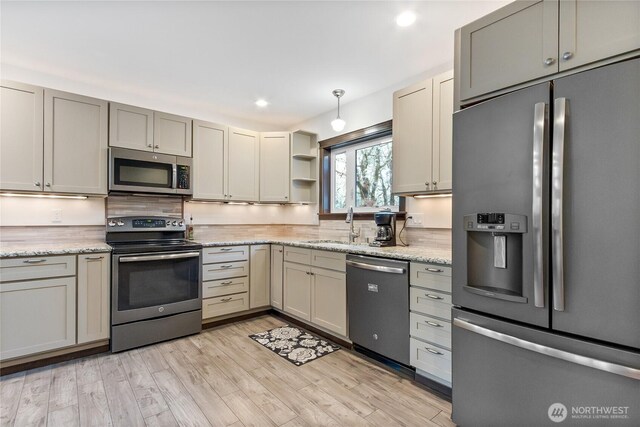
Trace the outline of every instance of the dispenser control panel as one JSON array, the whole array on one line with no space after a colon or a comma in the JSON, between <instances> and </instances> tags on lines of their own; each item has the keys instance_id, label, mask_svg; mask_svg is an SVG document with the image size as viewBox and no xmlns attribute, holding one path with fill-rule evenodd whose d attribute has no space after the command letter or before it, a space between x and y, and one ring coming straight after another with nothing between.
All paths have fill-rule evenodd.
<instances>
[{"instance_id":1,"label":"dispenser control panel","mask_svg":"<svg viewBox=\"0 0 640 427\"><path fill-rule=\"evenodd\" d=\"M465 230L470 231L504 232L515 233L527 233L527 217L523 215L504 213L477 213L473 214L465 215L464 219L465 223Z\"/></svg>"}]
</instances>

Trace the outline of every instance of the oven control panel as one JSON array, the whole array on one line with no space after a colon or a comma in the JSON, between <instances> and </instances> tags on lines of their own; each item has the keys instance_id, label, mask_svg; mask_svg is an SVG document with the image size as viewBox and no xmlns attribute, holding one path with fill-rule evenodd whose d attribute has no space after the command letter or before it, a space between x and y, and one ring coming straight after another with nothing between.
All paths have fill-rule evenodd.
<instances>
[{"instance_id":1,"label":"oven control panel","mask_svg":"<svg viewBox=\"0 0 640 427\"><path fill-rule=\"evenodd\" d=\"M160 230L165 231L185 231L186 229L185 221L181 218L161 217L116 217L107 219L107 232L116 231L128 231L132 232L137 231L156 231Z\"/></svg>"}]
</instances>

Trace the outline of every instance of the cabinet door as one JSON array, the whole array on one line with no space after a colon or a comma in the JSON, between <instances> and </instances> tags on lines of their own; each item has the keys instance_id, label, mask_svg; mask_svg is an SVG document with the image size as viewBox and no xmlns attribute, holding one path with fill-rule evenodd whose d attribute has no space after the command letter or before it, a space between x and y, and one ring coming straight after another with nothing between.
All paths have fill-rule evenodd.
<instances>
[{"instance_id":1,"label":"cabinet door","mask_svg":"<svg viewBox=\"0 0 640 427\"><path fill-rule=\"evenodd\" d=\"M153 151L153 111L133 106L109 102L109 146L119 147L147 151Z\"/></svg>"},{"instance_id":2,"label":"cabinet door","mask_svg":"<svg viewBox=\"0 0 640 427\"><path fill-rule=\"evenodd\" d=\"M284 311L307 321L311 321L311 278L309 266L284 262L284 298Z\"/></svg>"},{"instance_id":3,"label":"cabinet door","mask_svg":"<svg viewBox=\"0 0 640 427\"><path fill-rule=\"evenodd\" d=\"M453 71L449 71L433 78L433 151L432 174L432 190L452 190L452 122L454 95Z\"/></svg>"},{"instance_id":4,"label":"cabinet door","mask_svg":"<svg viewBox=\"0 0 640 427\"><path fill-rule=\"evenodd\" d=\"M233 128L229 128L228 159L228 166L227 170L228 182L228 199L234 201L259 201L259 136L257 132Z\"/></svg>"},{"instance_id":5,"label":"cabinet door","mask_svg":"<svg viewBox=\"0 0 640 427\"><path fill-rule=\"evenodd\" d=\"M287 132L271 132L260 134L260 202L289 202L290 173L289 169L290 161L290 134Z\"/></svg>"},{"instance_id":6,"label":"cabinet door","mask_svg":"<svg viewBox=\"0 0 640 427\"><path fill-rule=\"evenodd\" d=\"M461 32L459 60L460 64L460 100L466 100L487 93L558 72L558 0L532 0L514 2L461 28Z\"/></svg>"},{"instance_id":7,"label":"cabinet door","mask_svg":"<svg viewBox=\"0 0 640 427\"><path fill-rule=\"evenodd\" d=\"M1 88L0 117L0 189L5 190L39 191L43 190L43 89L36 87L13 82L3 81Z\"/></svg>"},{"instance_id":8,"label":"cabinet door","mask_svg":"<svg viewBox=\"0 0 640 427\"><path fill-rule=\"evenodd\" d=\"M228 129L226 126L194 120L193 123L193 151L194 159L193 163L194 173L194 191L193 198L204 200L224 200L226 192L225 189L225 177L226 171L225 158L228 133Z\"/></svg>"},{"instance_id":9,"label":"cabinet door","mask_svg":"<svg viewBox=\"0 0 640 427\"><path fill-rule=\"evenodd\" d=\"M560 71L562 71L607 58L640 48L640 1L603 0L599 1L573 0L562 0L560 4L560 24L559 41Z\"/></svg>"},{"instance_id":10,"label":"cabinet door","mask_svg":"<svg viewBox=\"0 0 640 427\"><path fill-rule=\"evenodd\" d=\"M252 245L250 251L250 289L249 294L250 308L262 307L270 305L270 245Z\"/></svg>"},{"instance_id":11,"label":"cabinet door","mask_svg":"<svg viewBox=\"0 0 640 427\"><path fill-rule=\"evenodd\" d=\"M107 194L107 136L108 102L68 93L45 89L44 116L44 165L45 191L87 194Z\"/></svg>"},{"instance_id":12,"label":"cabinet door","mask_svg":"<svg viewBox=\"0 0 640 427\"><path fill-rule=\"evenodd\" d=\"M432 141L432 80L429 79L394 93L393 102L393 193L423 192L431 189Z\"/></svg>"},{"instance_id":13,"label":"cabinet door","mask_svg":"<svg viewBox=\"0 0 640 427\"><path fill-rule=\"evenodd\" d=\"M271 304L274 308L283 309L283 258L284 260L283 246L279 245L271 245L271 276L270 280L271 286Z\"/></svg>"},{"instance_id":14,"label":"cabinet door","mask_svg":"<svg viewBox=\"0 0 640 427\"><path fill-rule=\"evenodd\" d=\"M312 288L312 313L311 321L315 324L339 334L343 336L347 336L347 316L346 293L346 274L329 270L316 268L312 268L313 285Z\"/></svg>"},{"instance_id":15,"label":"cabinet door","mask_svg":"<svg viewBox=\"0 0 640 427\"><path fill-rule=\"evenodd\" d=\"M0 359L6 359L64 347L74 345L76 341L76 277L71 277L6 283L0 284L0 328L2 339L0 343Z\"/></svg>"},{"instance_id":16,"label":"cabinet door","mask_svg":"<svg viewBox=\"0 0 640 427\"><path fill-rule=\"evenodd\" d=\"M192 157L192 120L188 118L160 112L154 112L154 151L160 153L179 156Z\"/></svg>"},{"instance_id":17,"label":"cabinet door","mask_svg":"<svg viewBox=\"0 0 640 427\"><path fill-rule=\"evenodd\" d=\"M109 338L110 332L110 257L109 253L97 254L78 255L77 326L77 340L78 344Z\"/></svg>"}]
</instances>

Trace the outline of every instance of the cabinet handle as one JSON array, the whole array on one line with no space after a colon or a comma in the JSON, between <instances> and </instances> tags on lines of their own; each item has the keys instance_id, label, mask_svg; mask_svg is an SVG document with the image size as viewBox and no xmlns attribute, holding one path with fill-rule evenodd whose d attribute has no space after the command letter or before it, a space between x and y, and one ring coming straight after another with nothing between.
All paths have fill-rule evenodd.
<instances>
[{"instance_id":1,"label":"cabinet handle","mask_svg":"<svg viewBox=\"0 0 640 427\"><path fill-rule=\"evenodd\" d=\"M562 58L564 61L568 61L569 60L573 57L573 53L568 51L563 53Z\"/></svg>"},{"instance_id":2,"label":"cabinet handle","mask_svg":"<svg viewBox=\"0 0 640 427\"><path fill-rule=\"evenodd\" d=\"M431 299L437 300L441 300L444 298L436 295L430 294L425 294L425 296Z\"/></svg>"},{"instance_id":3,"label":"cabinet handle","mask_svg":"<svg viewBox=\"0 0 640 427\"><path fill-rule=\"evenodd\" d=\"M94 257L87 257L84 259L89 260L101 260L105 257L103 256L96 256Z\"/></svg>"},{"instance_id":4,"label":"cabinet handle","mask_svg":"<svg viewBox=\"0 0 640 427\"><path fill-rule=\"evenodd\" d=\"M432 183L435 187L437 185L437 181L433 181Z\"/></svg>"},{"instance_id":5,"label":"cabinet handle","mask_svg":"<svg viewBox=\"0 0 640 427\"><path fill-rule=\"evenodd\" d=\"M232 248L221 248L220 251L223 252L227 252L232 250Z\"/></svg>"},{"instance_id":6,"label":"cabinet handle","mask_svg":"<svg viewBox=\"0 0 640 427\"><path fill-rule=\"evenodd\" d=\"M429 321L424 321L429 325L435 327L442 327L442 325L435 322Z\"/></svg>"},{"instance_id":7,"label":"cabinet handle","mask_svg":"<svg viewBox=\"0 0 640 427\"><path fill-rule=\"evenodd\" d=\"M227 297L229 298L223 298L222 297L221 302L228 302L232 300L232 297Z\"/></svg>"},{"instance_id":8,"label":"cabinet handle","mask_svg":"<svg viewBox=\"0 0 640 427\"><path fill-rule=\"evenodd\" d=\"M430 272L439 273L443 272L443 270L442 269L432 268L426 268L426 271Z\"/></svg>"},{"instance_id":9,"label":"cabinet handle","mask_svg":"<svg viewBox=\"0 0 640 427\"><path fill-rule=\"evenodd\" d=\"M34 186L39 187L41 187L41 182L36 182L35 181Z\"/></svg>"},{"instance_id":10,"label":"cabinet handle","mask_svg":"<svg viewBox=\"0 0 640 427\"><path fill-rule=\"evenodd\" d=\"M425 182L425 186L428 187L429 187L430 183L429 182Z\"/></svg>"},{"instance_id":11,"label":"cabinet handle","mask_svg":"<svg viewBox=\"0 0 640 427\"><path fill-rule=\"evenodd\" d=\"M233 267L233 265L221 265L220 268L225 269L227 269Z\"/></svg>"},{"instance_id":12,"label":"cabinet handle","mask_svg":"<svg viewBox=\"0 0 640 427\"><path fill-rule=\"evenodd\" d=\"M282 250L278 250L279 253L282 253L284 251Z\"/></svg>"},{"instance_id":13,"label":"cabinet handle","mask_svg":"<svg viewBox=\"0 0 640 427\"><path fill-rule=\"evenodd\" d=\"M433 354L438 355L442 355L444 354L440 352L431 348L425 347L425 350Z\"/></svg>"},{"instance_id":14,"label":"cabinet handle","mask_svg":"<svg viewBox=\"0 0 640 427\"><path fill-rule=\"evenodd\" d=\"M41 259L37 260L24 260L23 263L30 264L34 264L41 263L46 261L46 259Z\"/></svg>"},{"instance_id":15,"label":"cabinet handle","mask_svg":"<svg viewBox=\"0 0 640 427\"><path fill-rule=\"evenodd\" d=\"M228 281L221 282L221 285L228 285L233 283L234 282L230 280Z\"/></svg>"},{"instance_id":16,"label":"cabinet handle","mask_svg":"<svg viewBox=\"0 0 640 427\"><path fill-rule=\"evenodd\" d=\"M151 144L147 144L147 147L152 148L153 148L153 145Z\"/></svg>"},{"instance_id":17,"label":"cabinet handle","mask_svg":"<svg viewBox=\"0 0 640 427\"><path fill-rule=\"evenodd\" d=\"M549 66L554 64L555 62L555 58L550 57L544 60L544 65Z\"/></svg>"},{"instance_id":18,"label":"cabinet handle","mask_svg":"<svg viewBox=\"0 0 640 427\"><path fill-rule=\"evenodd\" d=\"M50 184L49 182L44 185L47 187L51 187L51 182Z\"/></svg>"},{"instance_id":19,"label":"cabinet handle","mask_svg":"<svg viewBox=\"0 0 640 427\"><path fill-rule=\"evenodd\" d=\"M159 149L160 148L159 145L155 145L154 148Z\"/></svg>"}]
</instances>

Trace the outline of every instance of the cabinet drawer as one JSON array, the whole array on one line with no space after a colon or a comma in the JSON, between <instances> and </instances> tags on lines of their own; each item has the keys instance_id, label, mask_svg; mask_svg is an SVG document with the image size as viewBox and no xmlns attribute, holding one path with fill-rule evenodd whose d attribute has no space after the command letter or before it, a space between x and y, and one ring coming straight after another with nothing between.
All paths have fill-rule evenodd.
<instances>
[{"instance_id":1,"label":"cabinet drawer","mask_svg":"<svg viewBox=\"0 0 640 427\"><path fill-rule=\"evenodd\" d=\"M344 272L346 271L346 254L344 253L328 251L312 250L312 259L311 263L313 266Z\"/></svg>"},{"instance_id":2,"label":"cabinet drawer","mask_svg":"<svg viewBox=\"0 0 640 427\"><path fill-rule=\"evenodd\" d=\"M203 309L202 311L203 319L224 315L247 310L249 309L249 305L248 292L238 294L205 299L203 302Z\"/></svg>"},{"instance_id":3,"label":"cabinet drawer","mask_svg":"<svg viewBox=\"0 0 640 427\"><path fill-rule=\"evenodd\" d=\"M420 313L444 319L451 320L451 295L419 288L411 287L410 290L410 310L420 312Z\"/></svg>"},{"instance_id":4,"label":"cabinet drawer","mask_svg":"<svg viewBox=\"0 0 640 427\"><path fill-rule=\"evenodd\" d=\"M451 381L451 352L436 346L431 345L415 339L411 337L410 342L410 365L427 372L450 383Z\"/></svg>"},{"instance_id":5,"label":"cabinet drawer","mask_svg":"<svg viewBox=\"0 0 640 427\"><path fill-rule=\"evenodd\" d=\"M410 265L410 285L419 286L451 293L451 267L413 262Z\"/></svg>"},{"instance_id":6,"label":"cabinet drawer","mask_svg":"<svg viewBox=\"0 0 640 427\"><path fill-rule=\"evenodd\" d=\"M203 264L215 263L249 260L249 246L230 246L228 247L212 247L203 249Z\"/></svg>"},{"instance_id":7,"label":"cabinet drawer","mask_svg":"<svg viewBox=\"0 0 640 427\"><path fill-rule=\"evenodd\" d=\"M239 277L241 278L226 279L203 282L203 287L202 298L207 298L244 292L248 292L248 277Z\"/></svg>"},{"instance_id":8,"label":"cabinet drawer","mask_svg":"<svg viewBox=\"0 0 640 427\"><path fill-rule=\"evenodd\" d=\"M293 247L286 247L285 245L284 252L285 250L284 257L284 261L298 263L307 265L311 265L311 256L312 250L308 249Z\"/></svg>"},{"instance_id":9,"label":"cabinet drawer","mask_svg":"<svg viewBox=\"0 0 640 427\"><path fill-rule=\"evenodd\" d=\"M69 255L67 256L49 256L45 257L11 258L0 260L0 282L6 282L11 281L70 276L76 275L76 255Z\"/></svg>"},{"instance_id":10,"label":"cabinet drawer","mask_svg":"<svg viewBox=\"0 0 640 427\"><path fill-rule=\"evenodd\" d=\"M439 345L449 349L451 348L451 323L438 319L412 312L410 315L410 335Z\"/></svg>"},{"instance_id":11,"label":"cabinet drawer","mask_svg":"<svg viewBox=\"0 0 640 427\"><path fill-rule=\"evenodd\" d=\"M228 262L224 263L203 265L203 281L215 280L236 277L247 276L249 271L249 261L240 261L238 262Z\"/></svg>"}]
</instances>

